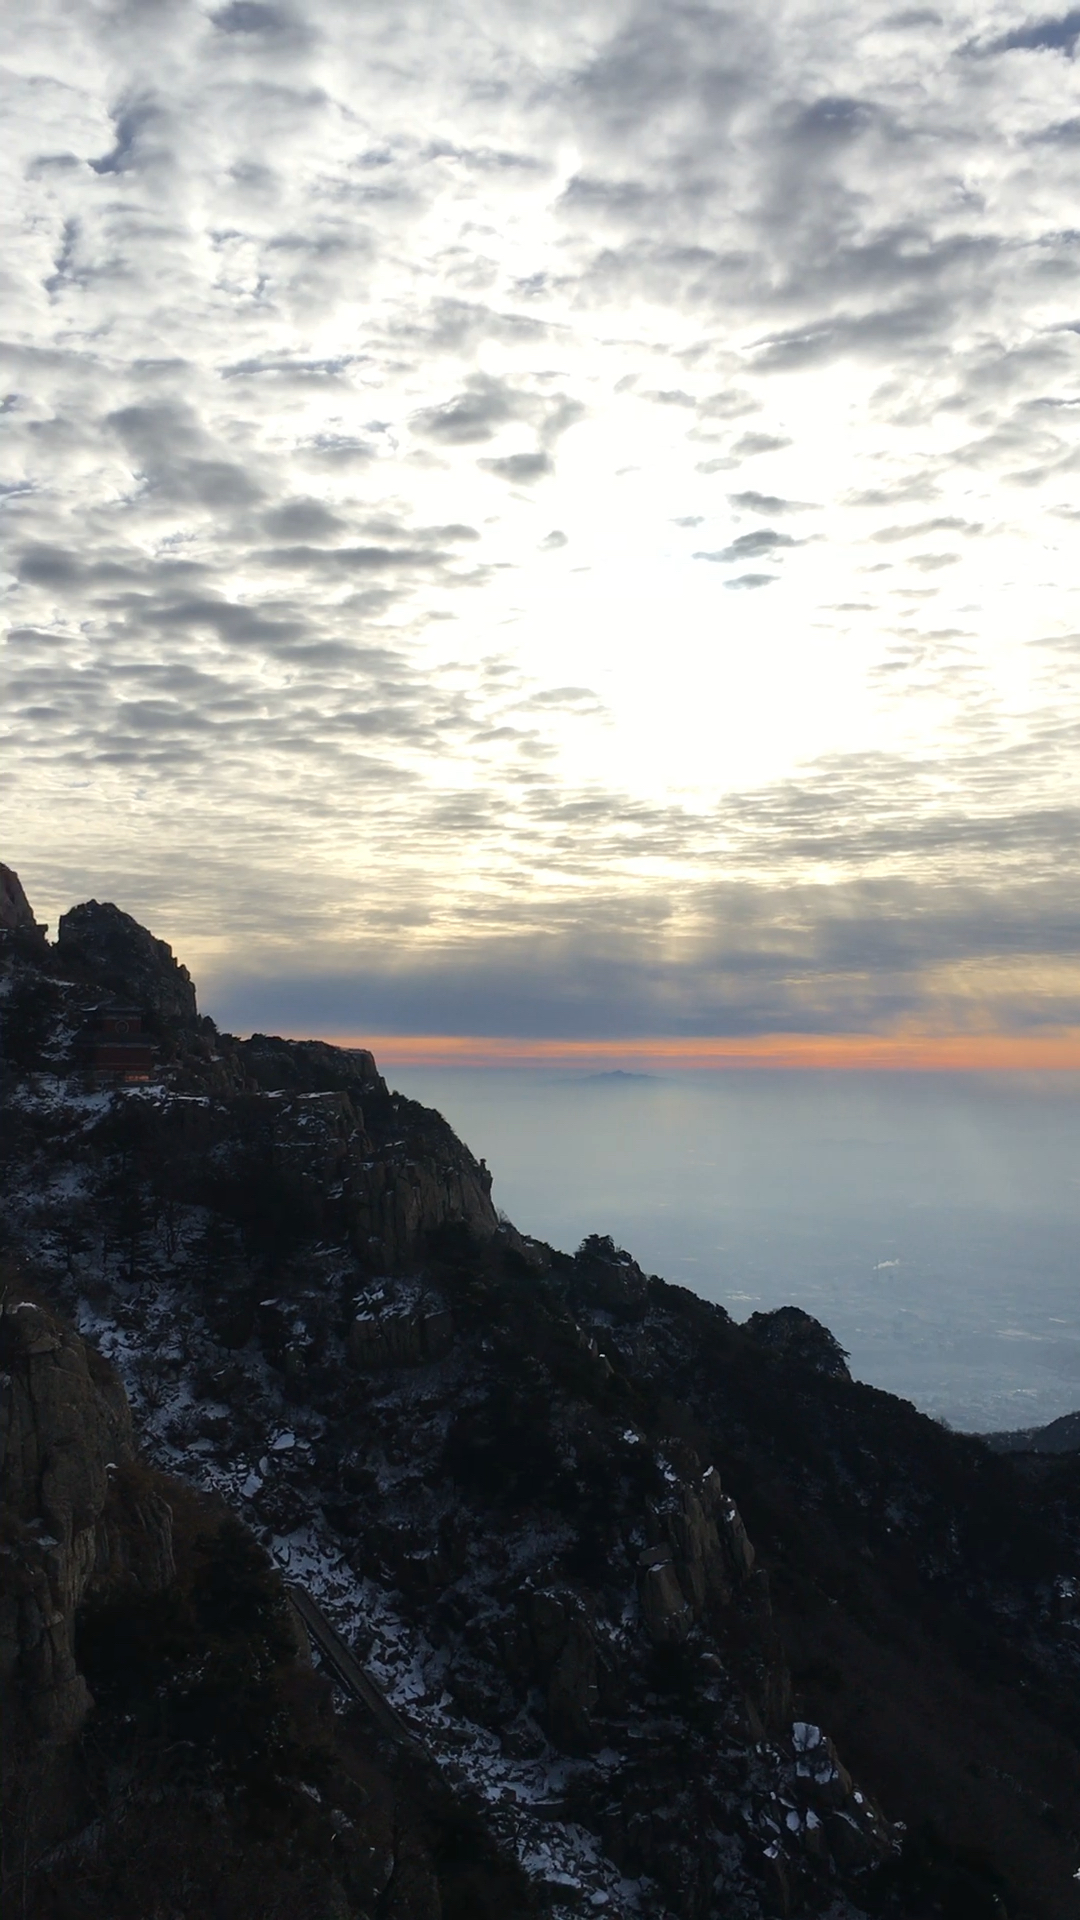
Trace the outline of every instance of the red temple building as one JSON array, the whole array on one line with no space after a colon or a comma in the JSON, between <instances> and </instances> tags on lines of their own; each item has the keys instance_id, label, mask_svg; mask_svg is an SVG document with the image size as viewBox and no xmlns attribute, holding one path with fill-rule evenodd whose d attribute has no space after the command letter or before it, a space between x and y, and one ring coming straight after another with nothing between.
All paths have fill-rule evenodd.
<instances>
[{"instance_id":1,"label":"red temple building","mask_svg":"<svg viewBox=\"0 0 1080 1920\"><path fill-rule=\"evenodd\" d=\"M140 1009L124 1006L112 1006L98 1011L94 1024L82 1037L79 1048L81 1064L100 1080L132 1085L150 1080L154 1072L155 1048L149 1037L142 1032L142 1014Z\"/></svg>"}]
</instances>

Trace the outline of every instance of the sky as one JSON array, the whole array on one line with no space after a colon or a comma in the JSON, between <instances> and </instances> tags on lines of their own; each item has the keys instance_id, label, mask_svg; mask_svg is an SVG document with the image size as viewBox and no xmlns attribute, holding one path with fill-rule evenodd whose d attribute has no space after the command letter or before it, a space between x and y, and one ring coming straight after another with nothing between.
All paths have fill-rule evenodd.
<instances>
[{"instance_id":1,"label":"sky","mask_svg":"<svg viewBox=\"0 0 1080 1920\"><path fill-rule=\"evenodd\" d=\"M730 1042L699 1058L897 1062L959 1060L1074 1065L1080 1060L1078 413L1080 409L1080 12L984 6L511 0L296 0L296 4L14 0L4 9L2 561L5 622L3 849L43 919L88 896L114 899L174 944L214 1014L236 1028L486 1042L489 1052Z\"/></svg>"}]
</instances>

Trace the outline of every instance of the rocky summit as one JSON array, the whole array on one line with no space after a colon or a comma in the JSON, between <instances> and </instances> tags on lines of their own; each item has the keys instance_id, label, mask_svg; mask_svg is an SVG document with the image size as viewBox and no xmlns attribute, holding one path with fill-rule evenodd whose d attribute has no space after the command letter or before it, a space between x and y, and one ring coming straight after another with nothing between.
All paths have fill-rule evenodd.
<instances>
[{"instance_id":1,"label":"rocky summit","mask_svg":"<svg viewBox=\"0 0 1080 1920\"><path fill-rule=\"evenodd\" d=\"M792 1307L736 1325L722 1309L648 1274L600 1231L568 1254L522 1235L494 1209L490 1176L439 1115L390 1091L369 1052L216 1030L172 950L117 907L89 901L64 916L52 946L5 868L0 966L4 1101L0 1598L5 1913L118 1920L496 1920L607 1914L613 1920L758 1920L758 1915L1041 1920L1080 1914L1079 1453L1072 1427L1053 1451L1010 1435L1011 1452L941 1428L903 1401L853 1381L833 1335Z\"/></svg>"}]
</instances>

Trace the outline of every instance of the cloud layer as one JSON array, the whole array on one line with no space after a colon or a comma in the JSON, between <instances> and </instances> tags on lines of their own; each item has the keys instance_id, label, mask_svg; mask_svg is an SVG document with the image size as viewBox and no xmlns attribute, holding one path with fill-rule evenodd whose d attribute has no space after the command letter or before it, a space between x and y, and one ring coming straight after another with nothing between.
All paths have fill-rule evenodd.
<instances>
[{"instance_id":1,"label":"cloud layer","mask_svg":"<svg viewBox=\"0 0 1080 1920\"><path fill-rule=\"evenodd\" d=\"M182 948L235 1025L577 1035L1049 1026L1080 1022L1076 539L1080 236L1073 225L1080 102L1077 18L1002 4L903 11L864 5L535 5L127 4L15 6L8 14L4 291L7 856L51 918L84 891L118 898Z\"/></svg>"}]
</instances>

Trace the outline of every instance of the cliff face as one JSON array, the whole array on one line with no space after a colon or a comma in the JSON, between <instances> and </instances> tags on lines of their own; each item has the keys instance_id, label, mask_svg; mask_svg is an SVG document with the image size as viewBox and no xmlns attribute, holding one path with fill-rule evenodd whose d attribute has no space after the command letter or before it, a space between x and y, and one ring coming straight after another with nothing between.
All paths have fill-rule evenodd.
<instances>
[{"instance_id":1,"label":"cliff face","mask_svg":"<svg viewBox=\"0 0 1080 1920\"><path fill-rule=\"evenodd\" d=\"M527 1882L464 1805L417 1761L405 1774L362 1715L350 1722L334 1713L329 1686L312 1671L306 1637L268 1555L226 1511L143 1464L134 1451L130 1410L119 1378L55 1311L21 1293L9 1275L0 1314L0 1353L4 1374L0 1590L0 1717L3 1727L1 1884L4 1910L56 1920L142 1920L166 1895L170 1914L243 1913L246 1920L360 1920L391 1911L398 1920L438 1920L455 1909L481 1920L526 1920L534 1912ZM469 1846L469 1873L448 1857L455 1843Z\"/></svg>"},{"instance_id":2,"label":"cliff face","mask_svg":"<svg viewBox=\"0 0 1080 1920\"><path fill-rule=\"evenodd\" d=\"M0 1453L5 1525L3 1597L0 1601L0 1695L4 1702L5 1762L12 1765L30 1739L57 1745L79 1731L92 1703L74 1656L74 1621L92 1575L108 1575L111 1545L104 1518L110 1495L110 1474L132 1457L131 1418L120 1383L68 1326L34 1300L18 1298L18 1284L7 1285L0 1313ZM150 1577L163 1576L170 1563L166 1528Z\"/></svg>"},{"instance_id":3,"label":"cliff face","mask_svg":"<svg viewBox=\"0 0 1080 1920\"><path fill-rule=\"evenodd\" d=\"M167 945L114 906L90 901L62 916L56 948L10 945L2 951L6 990L0 1005L0 1073L48 1075L48 1126L32 1101L16 1100L11 1145L24 1168L41 1148L41 1176L55 1179L61 1160L80 1162L78 1177L66 1182L81 1198L56 1207L58 1230L76 1233L87 1185L114 1185L120 1214L130 1223L142 1210L209 1207L222 1215L226 1230L246 1251L257 1245L279 1265L315 1227L345 1239L356 1259L368 1270L404 1271L438 1232L458 1227L482 1239L498 1230L489 1175L439 1116L389 1092L370 1052L256 1035L245 1041L221 1033L197 1015L194 985ZM108 1100L80 1070L80 1035L112 1004L133 1004L145 1014L156 1039L158 1082L140 1107Z\"/></svg>"},{"instance_id":4,"label":"cliff face","mask_svg":"<svg viewBox=\"0 0 1080 1920\"><path fill-rule=\"evenodd\" d=\"M321 1887L310 1910L291 1880L291 1914L454 1916L605 1912L622 1920L755 1920L766 1914L1053 1920L1073 1913L1080 1782L1075 1733L1079 1664L1070 1581L1080 1534L1080 1484L1064 1456L1044 1480L851 1379L833 1336L796 1309L734 1325L722 1310L644 1273L607 1239L591 1238L571 1257L520 1236L493 1212L489 1176L440 1117L388 1091L371 1055L258 1035L240 1042L184 1015L159 1016L159 1078L145 1090L87 1085L69 1039L110 986L86 944L77 959L5 948L8 1124L3 1139L7 1234L124 1379L147 1453L167 1484L134 1463L124 1409L92 1349L40 1308L3 1316L11 1357L12 1512L27 1600L3 1615L8 1677L34 1741L119 1739L136 1774L153 1774L199 1725L202 1788L251 1796L251 1757L233 1766L222 1725L260 1726L297 1660L281 1638L280 1591L220 1521L236 1512L321 1609L414 1741L369 1772L382 1718L326 1739L289 1718L300 1774L275 1746L275 1778L300 1781L289 1804L340 1808L379 1867L337 1869L333 1822L303 1857ZM217 1835L221 1860L267 1861L232 1811ZM184 1517L182 1482L224 1503L213 1526ZM248 1595L226 1661L219 1645L226 1594ZM276 1909L248 1882L229 1908L253 1920ZM242 1699L224 1683L208 1708L199 1674L246 1673ZM366 1764L367 1815L346 1786ZM167 1701L152 1739L141 1701ZM114 1890L94 1912L128 1913ZM419 1750L430 1772L402 1783ZM140 1814L151 1847L157 1801ZM143 1649L136 1687L126 1649Z\"/></svg>"},{"instance_id":5,"label":"cliff face","mask_svg":"<svg viewBox=\"0 0 1080 1920\"><path fill-rule=\"evenodd\" d=\"M18 875L10 868L0 862L0 930L33 934L37 932L37 924Z\"/></svg>"}]
</instances>

